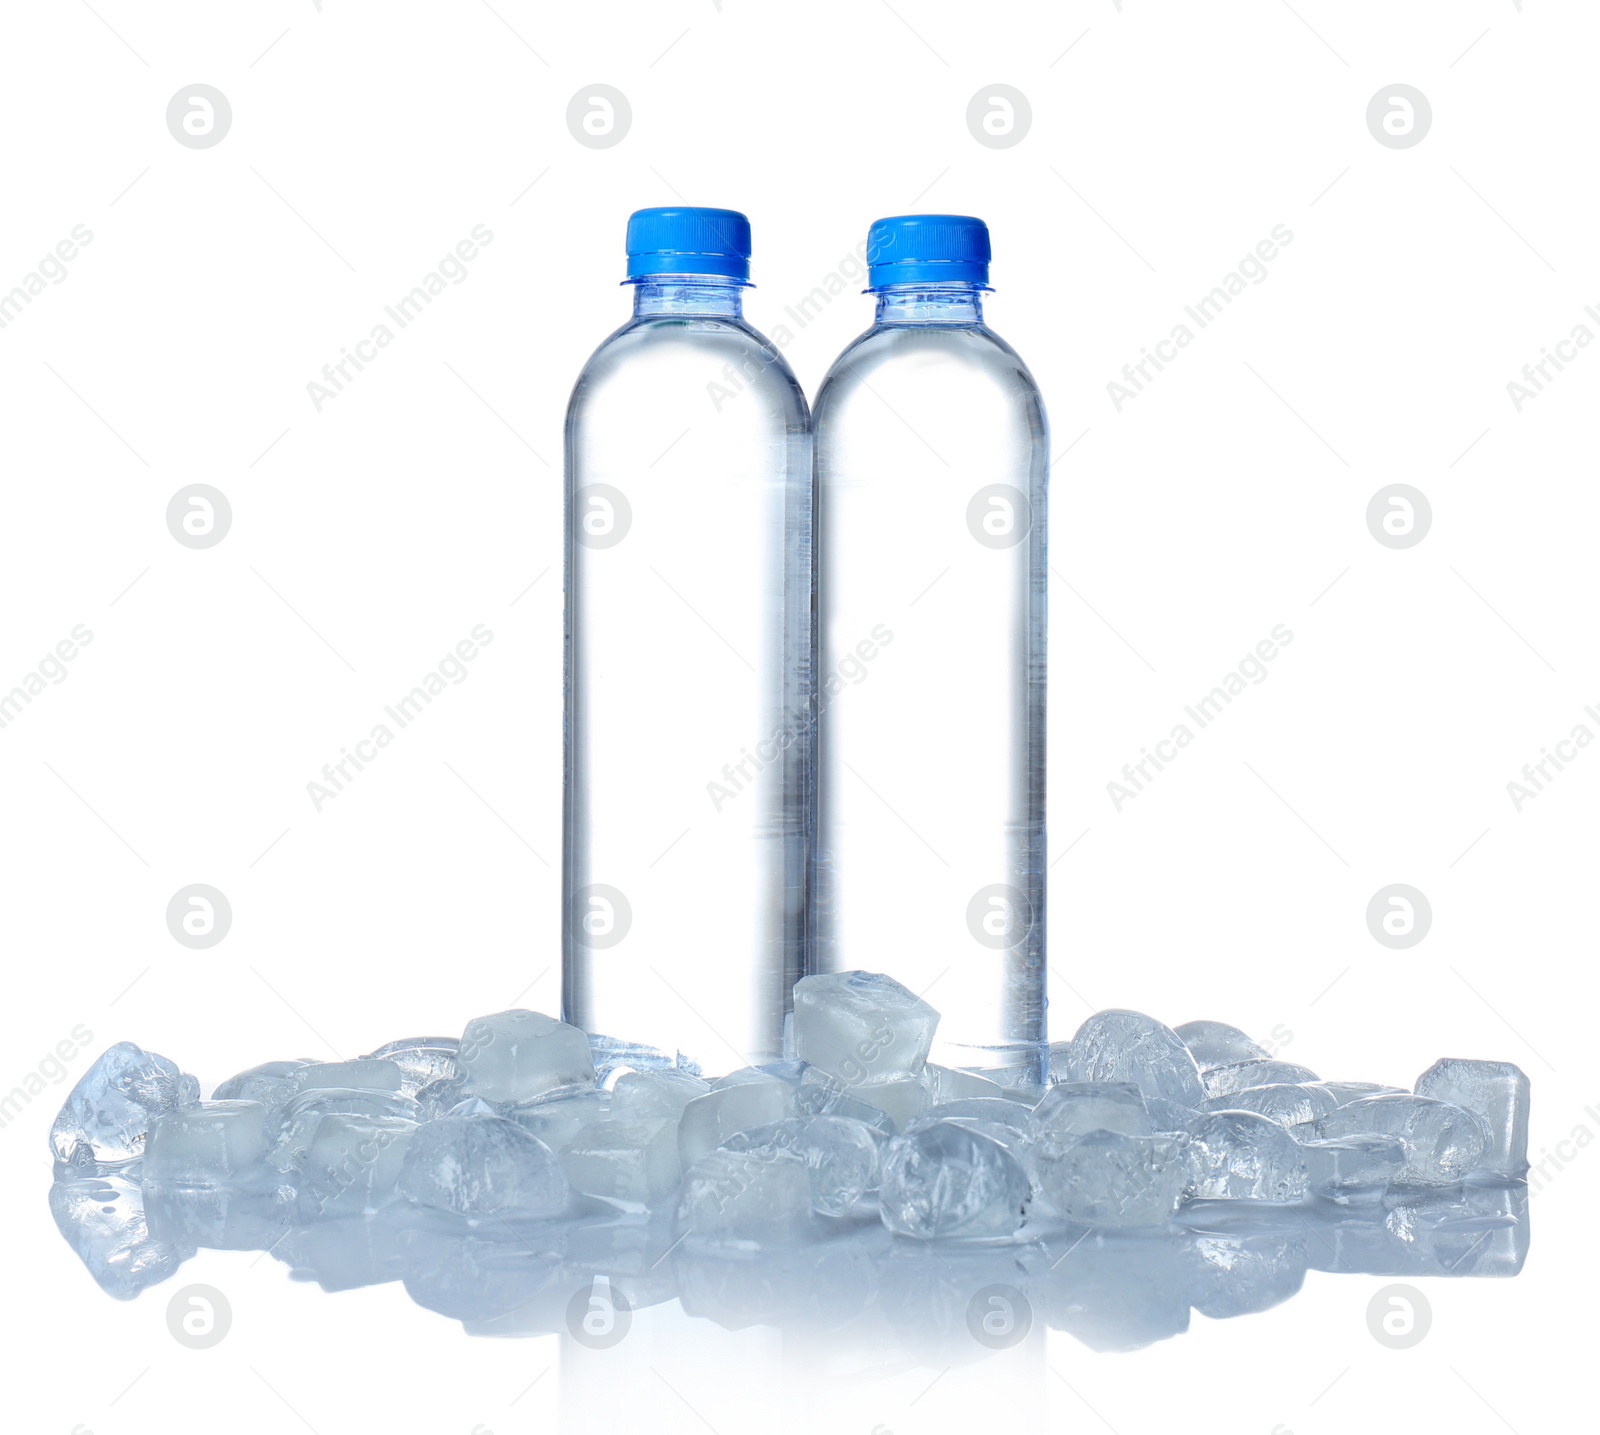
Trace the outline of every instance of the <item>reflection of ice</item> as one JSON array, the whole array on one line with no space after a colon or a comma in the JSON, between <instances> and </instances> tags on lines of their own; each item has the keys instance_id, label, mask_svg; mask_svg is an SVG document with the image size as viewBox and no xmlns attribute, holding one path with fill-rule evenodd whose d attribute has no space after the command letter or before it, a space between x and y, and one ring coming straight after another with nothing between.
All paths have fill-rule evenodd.
<instances>
[{"instance_id":1,"label":"reflection of ice","mask_svg":"<svg viewBox=\"0 0 1600 1435\"><path fill-rule=\"evenodd\" d=\"M102 1287L123 1299L172 1274L197 1247L269 1250L297 1279L314 1280L328 1292L399 1281L414 1301L480 1335L536 1335L566 1331L571 1299L601 1276L631 1310L678 1300L684 1312L733 1331L761 1325L848 1343L864 1363L946 1365L984 1359L992 1352L971 1335L968 1310L979 1291L1002 1286L1021 1292L1035 1320L1101 1350L1134 1349L1186 1331L1193 1312L1218 1320L1267 1310L1298 1293L1308 1271L1415 1277L1511 1276L1521 1269L1529 1248L1526 1187L1475 1185L1363 1205L1191 1201L1172 1225L1133 1231L1098 1231L1063 1224L1028 1242L973 1247L895 1237L870 1209L815 1243L750 1251L677 1240L670 1215L626 1214L594 1203L577 1206L562 1220L467 1219L396 1205L371 1214L295 1224L269 1194L156 1190L142 1198L136 1174L57 1182L50 1200L59 1226Z\"/></svg>"},{"instance_id":2,"label":"reflection of ice","mask_svg":"<svg viewBox=\"0 0 1600 1435\"><path fill-rule=\"evenodd\" d=\"M102 1289L120 1299L131 1299L146 1287L169 1277L194 1250L194 1246L151 1237L139 1180L116 1175L59 1180L51 1188L50 1203L57 1225Z\"/></svg>"}]
</instances>

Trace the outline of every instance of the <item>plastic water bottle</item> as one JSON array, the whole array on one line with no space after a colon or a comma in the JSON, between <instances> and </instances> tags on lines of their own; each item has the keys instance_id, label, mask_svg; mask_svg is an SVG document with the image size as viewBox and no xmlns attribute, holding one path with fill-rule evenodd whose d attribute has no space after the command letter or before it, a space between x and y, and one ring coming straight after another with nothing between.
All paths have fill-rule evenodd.
<instances>
[{"instance_id":1,"label":"plastic water bottle","mask_svg":"<svg viewBox=\"0 0 1600 1435\"><path fill-rule=\"evenodd\" d=\"M982 1070L1005 1082L1039 1080L1045 1046L1045 746L1048 439L1042 398L1023 360L983 322L991 244L983 221L963 216L921 215L879 220L868 232L869 285L877 304L875 323L839 356L818 393L814 416L818 494L818 806L814 841L812 963L815 971L876 970L891 974L941 1012L932 1060Z\"/></svg>"},{"instance_id":2,"label":"plastic water bottle","mask_svg":"<svg viewBox=\"0 0 1600 1435\"><path fill-rule=\"evenodd\" d=\"M563 863L563 1015L589 1032L686 1052L712 1073L773 1058L805 951L808 808L815 740L807 716L812 646L812 469L806 400L784 358L741 314L751 254L749 220L730 209L642 209L629 219L626 246L634 316L600 345L576 382L566 426L566 731Z\"/></svg>"}]
</instances>

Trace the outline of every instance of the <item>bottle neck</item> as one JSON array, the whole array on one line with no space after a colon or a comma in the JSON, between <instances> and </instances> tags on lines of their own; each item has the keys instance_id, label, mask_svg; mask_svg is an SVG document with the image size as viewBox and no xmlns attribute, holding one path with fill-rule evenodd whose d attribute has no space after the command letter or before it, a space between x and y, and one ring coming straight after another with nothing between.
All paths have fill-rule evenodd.
<instances>
[{"instance_id":1,"label":"bottle neck","mask_svg":"<svg viewBox=\"0 0 1600 1435\"><path fill-rule=\"evenodd\" d=\"M710 275L653 275L634 280L634 317L670 315L742 319L742 295L746 284L742 281Z\"/></svg>"},{"instance_id":2,"label":"bottle neck","mask_svg":"<svg viewBox=\"0 0 1600 1435\"><path fill-rule=\"evenodd\" d=\"M935 284L909 284L885 286L874 291L877 299L876 320L877 324L970 324L982 322L982 295L984 286L973 283L942 282Z\"/></svg>"}]
</instances>

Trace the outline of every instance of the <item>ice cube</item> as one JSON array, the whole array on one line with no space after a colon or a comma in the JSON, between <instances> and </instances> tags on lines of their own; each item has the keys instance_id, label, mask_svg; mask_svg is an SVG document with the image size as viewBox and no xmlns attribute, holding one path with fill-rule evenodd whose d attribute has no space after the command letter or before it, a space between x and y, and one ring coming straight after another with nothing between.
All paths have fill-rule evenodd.
<instances>
[{"instance_id":1,"label":"ice cube","mask_svg":"<svg viewBox=\"0 0 1600 1435\"><path fill-rule=\"evenodd\" d=\"M710 1081L710 1088L716 1089L748 1082L775 1079L791 1086L799 1083L807 1065L799 1060L783 1060L760 1065L736 1068Z\"/></svg>"},{"instance_id":2,"label":"ice cube","mask_svg":"<svg viewBox=\"0 0 1600 1435\"><path fill-rule=\"evenodd\" d=\"M817 1069L809 1067L800 1084L799 1091L820 1090L826 1094L811 1099L820 1105L819 1113L851 1115L875 1125L876 1121L862 1113L850 1110L845 1103L861 1102L885 1115L893 1130L900 1130L927 1110L931 1102L930 1085L924 1073L890 1078L858 1085L844 1085Z\"/></svg>"},{"instance_id":3,"label":"ice cube","mask_svg":"<svg viewBox=\"0 0 1600 1435\"><path fill-rule=\"evenodd\" d=\"M580 1029L534 1011L512 1010L473 1019L464 1031L457 1063L472 1093L492 1102L524 1102L563 1088L581 1088L593 1085L594 1070L588 1037Z\"/></svg>"},{"instance_id":4,"label":"ice cube","mask_svg":"<svg viewBox=\"0 0 1600 1435\"><path fill-rule=\"evenodd\" d=\"M1197 1130L1202 1118L1197 1110L1177 1102L1157 1097L1146 1097L1145 1104L1153 1132L1157 1134L1166 1133L1192 1133Z\"/></svg>"},{"instance_id":5,"label":"ice cube","mask_svg":"<svg viewBox=\"0 0 1600 1435\"><path fill-rule=\"evenodd\" d=\"M568 1183L553 1150L514 1121L493 1113L442 1117L418 1128L407 1144L397 1178L398 1194L414 1205L436 1208L471 1218L498 1215L543 1218L559 1214L568 1200Z\"/></svg>"},{"instance_id":6,"label":"ice cube","mask_svg":"<svg viewBox=\"0 0 1600 1435\"><path fill-rule=\"evenodd\" d=\"M420 1129L413 1121L392 1117L349 1115L335 1112L322 1115L317 1122L296 1184L298 1217L303 1221L368 1213L390 1204L396 1197L395 1187L410 1138Z\"/></svg>"},{"instance_id":7,"label":"ice cube","mask_svg":"<svg viewBox=\"0 0 1600 1435\"><path fill-rule=\"evenodd\" d=\"M667 1119L677 1123L689 1101L712 1090L707 1082L684 1071L664 1069L657 1071L627 1070L619 1074L612 1089L611 1115L616 1118L632 1120Z\"/></svg>"},{"instance_id":8,"label":"ice cube","mask_svg":"<svg viewBox=\"0 0 1600 1435\"><path fill-rule=\"evenodd\" d=\"M451 1037L414 1037L392 1041L367 1054L362 1060L388 1060L398 1066L403 1074L399 1090L414 1099L422 1089L437 1081L450 1080L460 1076L457 1062L459 1040Z\"/></svg>"},{"instance_id":9,"label":"ice cube","mask_svg":"<svg viewBox=\"0 0 1600 1435\"><path fill-rule=\"evenodd\" d=\"M892 1140L885 1154L880 1193L882 1221L895 1233L929 1239L939 1237L1009 1237L1019 1229L1025 1217L1031 1193L1030 1179L1018 1157L992 1136L955 1121L940 1121L921 1125Z\"/></svg>"},{"instance_id":10,"label":"ice cube","mask_svg":"<svg viewBox=\"0 0 1600 1435\"><path fill-rule=\"evenodd\" d=\"M162 1055L146 1052L131 1042L119 1042L105 1050L72 1089L51 1128L51 1148L56 1161L78 1168L121 1164L141 1157L149 1123L156 1114L192 1104L199 1099L199 1082Z\"/></svg>"},{"instance_id":11,"label":"ice cube","mask_svg":"<svg viewBox=\"0 0 1600 1435\"><path fill-rule=\"evenodd\" d=\"M1020 1103L993 1097L969 1097L945 1102L931 1107L917 1119L919 1123L950 1119L979 1124L981 1128L1002 1128L1010 1132L1005 1144L1014 1145L1034 1140L1039 1133L1032 1110Z\"/></svg>"},{"instance_id":12,"label":"ice cube","mask_svg":"<svg viewBox=\"0 0 1600 1435\"><path fill-rule=\"evenodd\" d=\"M1488 1139L1475 1171L1504 1180L1522 1179L1530 1166L1527 1158L1530 1093L1529 1078L1513 1063L1446 1058L1438 1061L1419 1077L1415 1085L1415 1094L1448 1102L1477 1114L1487 1126Z\"/></svg>"},{"instance_id":13,"label":"ice cube","mask_svg":"<svg viewBox=\"0 0 1600 1435\"><path fill-rule=\"evenodd\" d=\"M596 1084L609 1089L621 1073L673 1071L699 1077L702 1073L700 1065L680 1052L668 1053L652 1046L623 1040L600 1034L590 1033L588 1039Z\"/></svg>"},{"instance_id":14,"label":"ice cube","mask_svg":"<svg viewBox=\"0 0 1600 1435\"><path fill-rule=\"evenodd\" d=\"M844 1116L823 1114L803 1124L796 1148L810 1171L813 1208L821 1214L837 1217L847 1215L864 1195L879 1189L882 1156L888 1137L866 1123Z\"/></svg>"},{"instance_id":15,"label":"ice cube","mask_svg":"<svg viewBox=\"0 0 1600 1435\"><path fill-rule=\"evenodd\" d=\"M880 1108L849 1094L847 1088L818 1073L810 1081L804 1080L790 1091L789 1108L791 1115L803 1118L827 1114L836 1115L860 1121L884 1135L894 1134L898 1129L896 1122Z\"/></svg>"},{"instance_id":16,"label":"ice cube","mask_svg":"<svg viewBox=\"0 0 1600 1435\"><path fill-rule=\"evenodd\" d=\"M640 1208L658 1201L675 1190L681 1174L677 1124L672 1118L599 1120L586 1125L561 1150L560 1161L572 1188L584 1194Z\"/></svg>"},{"instance_id":17,"label":"ice cube","mask_svg":"<svg viewBox=\"0 0 1600 1435\"><path fill-rule=\"evenodd\" d=\"M1191 1194L1203 1199L1247 1199L1270 1202L1289 1202L1301 1200L1307 1192L1306 1161L1294 1137L1278 1122L1252 1112L1226 1111L1204 1115L1189 1149Z\"/></svg>"},{"instance_id":18,"label":"ice cube","mask_svg":"<svg viewBox=\"0 0 1600 1435\"><path fill-rule=\"evenodd\" d=\"M1194 1107L1203 1097L1199 1068L1184 1042L1170 1028L1141 1013L1124 1010L1107 1010L1088 1017L1057 1059L1056 1048L1052 1047L1051 1082L1133 1083L1146 1096L1162 1097Z\"/></svg>"},{"instance_id":19,"label":"ice cube","mask_svg":"<svg viewBox=\"0 0 1600 1435\"><path fill-rule=\"evenodd\" d=\"M1028 1089L1005 1085L972 1071L926 1063L923 1069L923 1074L928 1084L932 1105L938 1105L961 1099L999 1098L1032 1105L1039 1098L1030 1094Z\"/></svg>"},{"instance_id":20,"label":"ice cube","mask_svg":"<svg viewBox=\"0 0 1600 1435\"><path fill-rule=\"evenodd\" d=\"M1416 1186L1449 1186L1458 1182L1476 1167L1489 1141L1489 1127L1481 1116L1453 1104L1423 1096L1402 1094L1365 1097L1338 1108L1316 1122L1315 1134L1320 1137L1343 1137L1363 1132L1400 1136L1406 1147L1406 1163L1396 1178L1396 1184Z\"/></svg>"},{"instance_id":21,"label":"ice cube","mask_svg":"<svg viewBox=\"0 0 1600 1435\"><path fill-rule=\"evenodd\" d=\"M1364 1081L1338 1082L1324 1081L1317 1083L1334 1097L1336 1105L1342 1106L1350 1102L1367 1096L1387 1094L1406 1094L1402 1088Z\"/></svg>"},{"instance_id":22,"label":"ice cube","mask_svg":"<svg viewBox=\"0 0 1600 1435\"><path fill-rule=\"evenodd\" d=\"M1200 1111L1242 1110L1264 1115L1284 1126L1289 1127L1316 1120L1335 1109L1337 1104L1333 1095L1318 1085L1306 1084L1272 1083L1209 1098L1201 1104Z\"/></svg>"},{"instance_id":23,"label":"ice cube","mask_svg":"<svg viewBox=\"0 0 1600 1435\"><path fill-rule=\"evenodd\" d=\"M1220 1021L1197 1020L1184 1023L1173 1029L1190 1051L1202 1073L1214 1067L1269 1057L1269 1053L1240 1029Z\"/></svg>"},{"instance_id":24,"label":"ice cube","mask_svg":"<svg viewBox=\"0 0 1600 1435\"><path fill-rule=\"evenodd\" d=\"M678 1134L681 1164L686 1169L719 1147L734 1133L781 1120L787 1113L790 1090L787 1084L772 1077L759 1079L713 1090L689 1102L682 1111Z\"/></svg>"},{"instance_id":25,"label":"ice cube","mask_svg":"<svg viewBox=\"0 0 1600 1435\"><path fill-rule=\"evenodd\" d=\"M385 1092L400 1092L404 1075L398 1064L386 1059L361 1059L349 1061L312 1063L298 1069L294 1078L299 1092L333 1088L345 1090L361 1090Z\"/></svg>"},{"instance_id":26,"label":"ice cube","mask_svg":"<svg viewBox=\"0 0 1600 1435\"><path fill-rule=\"evenodd\" d=\"M1205 1097L1215 1097L1258 1086L1274 1084L1302 1084L1319 1082L1316 1073L1301 1065L1273 1060L1251 1060L1213 1068L1205 1072L1202 1079Z\"/></svg>"},{"instance_id":27,"label":"ice cube","mask_svg":"<svg viewBox=\"0 0 1600 1435\"><path fill-rule=\"evenodd\" d=\"M305 1059L267 1062L239 1073L219 1084L212 1093L211 1100L245 1100L258 1102L280 1110L298 1090L295 1075L298 1070L313 1063Z\"/></svg>"},{"instance_id":28,"label":"ice cube","mask_svg":"<svg viewBox=\"0 0 1600 1435\"><path fill-rule=\"evenodd\" d=\"M1183 1151L1173 1138L1095 1129L1059 1147L1042 1149L1036 1163L1042 1189L1058 1212L1069 1221L1090 1226L1116 1228L1166 1225L1182 1199L1189 1177Z\"/></svg>"},{"instance_id":29,"label":"ice cube","mask_svg":"<svg viewBox=\"0 0 1600 1435\"><path fill-rule=\"evenodd\" d=\"M1050 1085L1033 1112L1034 1123L1043 1138L1063 1142L1096 1130L1146 1137L1153 1133L1150 1118L1141 1089L1130 1082L1063 1081Z\"/></svg>"},{"instance_id":30,"label":"ice cube","mask_svg":"<svg viewBox=\"0 0 1600 1435\"><path fill-rule=\"evenodd\" d=\"M753 1067L742 1067L712 1081L711 1086L731 1086L736 1081L753 1081L758 1077L774 1077L790 1086L795 1086L805 1074L806 1064L797 1057L783 1061L767 1061Z\"/></svg>"},{"instance_id":31,"label":"ice cube","mask_svg":"<svg viewBox=\"0 0 1600 1435\"><path fill-rule=\"evenodd\" d=\"M706 1242L781 1245L812 1239L817 1230L807 1165L799 1155L785 1151L762 1150L745 1152L716 1149L690 1165L685 1172L678 1216L680 1229L689 1238Z\"/></svg>"},{"instance_id":32,"label":"ice cube","mask_svg":"<svg viewBox=\"0 0 1600 1435\"><path fill-rule=\"evenodd\" d=\"M267 1156L268 1164L281 1173L288 1174L298 1170L303 1164L320 1121L327 1114L360 1117L401 1119L414 1122L420 1114L417 1103L397 1092L365 1091L349 1089L330 1088L303 1092L290 1100L281 1113L279 1129Z\"/></svg>"},{"instance_id":33,"label":"ice cube","mask_svg":"<svg viewBox=\"0 0 1600 1435\"><path fill-rule=\"evenodd\" d=\"M740 1152L791 1152L805 1161L809 1172L812 1206L819 1214L836 1217L846 1216L864 1195L877 1188L882 1146L887 1138L864 1123L845 1117L823 1115L808 1119L792 1118L732 1135L722 1149Z\"/></svg>"},{"instance_id":34,"label":"ice cube","mask_svg":"<svg viewBox=\"0 0 1600 1435\"><path fill-rule=\"evenodd\" d=\"M1309 1188L1312 1193L1342 1204L1379 1199L1392 1180L1399 1175L1406 1162L1406 1146L1399 1136L1365 1132L1357 1132L1343 1137L1306 1139L1301 1142L1301 1150L1307 1166Z\"/></svg>"},{"instance_id":35,"label":"ice cube","mask_svg":"<svg viewBox=\"0 0 1600 1435\"><path fill-rule=\"evenodd\" d=\"M468 1097L466 1078L458 1072L455 1076L441 1078L427 1083L416 1090L414 1098L420 1120L431 1120L448 1113Z\"/></svg>"},{"instance_id":36,"label":"ice cube","mask_svg":"<svg viewBox=\"0 0 1600 1435\"><path fill-rule=\"evenodd\" d=\"M611 1099L608 1093L597 1091L579 1091L572 1095L554 1095L532 1102L503 1108L503 1113L558 1153L581 1131L590 1124L611 1114Z\"/></svg>"},{"instance_id":37,"label":"ice cube","mask_svg":"<svg viewBox=\"0 0 1600 1435\"><path fill-rule=\"evenodd\" d=\"M277 1129L276 1114L268 1106L254 1101L209 1101L159 1114L150 1122L142 1173L145 1182L204 1187L268 1182L277 1175L264 1161Z\"/></svg>"},{"instance_id":38,"label":"ice cube","mask_svg":"<svg viewBox=\"0 0 1600 1435\"><path fill-rule=\"evenodd\" d=\"M142 1189L138 1181L115 1175L59 1179L52 1186L49 1197L50 1209L60 1231L102 1289L117 1299L131 1300L145 1288L168 1278L196 1248L152 1238L148 1230Z\"/></svg>"},{"instance_id":39,"label":"ice cube","mask_svg":"<svg viewBox=\"0 0 1600 1435\"><path fill-rule=\"evenodd\" d=\"M889 976L859 971L804 976L794 987L793 1027L795 1055L848 1087L906 1077L922 1071L939 1017L936 1010Z\"/></svg>"},{"instance_id":40,"label":"ice cube","mask_svg":"<svg viewBox=\"0 0 1600 1435\"><path fill-rule=\"evenodd\" d=\"M1027 1110L1013 1103L1004 1103L1015 1113L997 1121L989 1111L981 1115L961 1114L959 1109L965 1105L991 1106L999 1103L984 1101L969 1103L950 1103L944 1108L935 1109L913 1121L906 1129L908 1135L937 1125L946 1124L958 1126L987 1137L1000 1145L1015 1158L1029 1180L1031 1190L1036 1193L1039 1187L1037 1172L1037 1156L1046 1144L1058 1148L1062 1143L1048 1139L1040 1142ZM949 1110L950 1105L958 1108L953 1114Z\"/></svg>"}]
</instances>

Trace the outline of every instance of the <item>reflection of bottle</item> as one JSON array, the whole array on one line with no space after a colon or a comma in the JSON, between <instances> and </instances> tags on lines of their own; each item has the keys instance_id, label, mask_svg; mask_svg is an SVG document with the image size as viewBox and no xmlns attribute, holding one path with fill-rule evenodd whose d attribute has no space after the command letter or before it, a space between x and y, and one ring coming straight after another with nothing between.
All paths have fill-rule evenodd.
<instances>
[{"instance_id":1,"label":"reflection of bottle","mask_svg":"<svg viewBox=\"0 0 1600 1435\"><path fill-rule=\"evenodd\" d=\"M891 974L942 1012L932 1059L989 1070L1003 1079L1038 1080L1044 1044L1046 549L1047 427L1040 394L1022 359L982 322L990 243L982 221L958 216L910 216L877 221L868 236L869 283L877 298L876 323L841 354L819 390L815 415L818 492L818 800L813 869L813 970L871 969Z\"/></svg>"},{"instance_id":2,"label":"reflection of bottle","mask_svg":"<svg viewBox=\"0 0 1600 1435\"><path fill-rule=\"evenodd\" d=\"M563 896L564 1018L584 1028L691 1053L712 1072L776 1057L783 1019L804 953L807 800L810 782L811 474L807 404L785 360L741 315L751 242L745 216L720 209L652 209L631 216L627 246L635 313L590 358L571 396L566 433L566 739Z\"/></svg>"}]
</instances>

